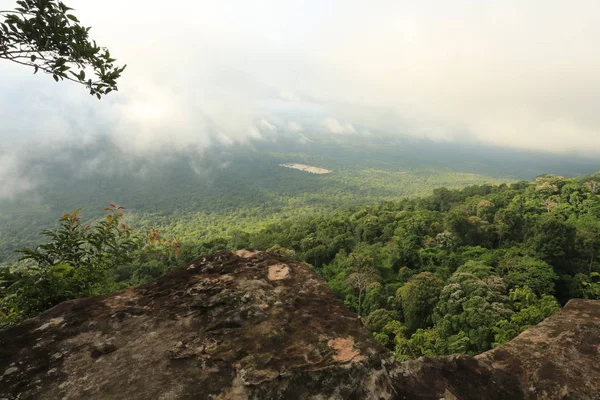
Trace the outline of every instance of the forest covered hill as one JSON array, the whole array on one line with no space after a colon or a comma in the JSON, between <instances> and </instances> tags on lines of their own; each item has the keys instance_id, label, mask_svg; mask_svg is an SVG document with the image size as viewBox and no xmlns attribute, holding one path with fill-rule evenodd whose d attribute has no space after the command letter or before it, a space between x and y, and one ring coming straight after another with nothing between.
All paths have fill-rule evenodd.
<instances>
[{"instance_id":1,"label":"forest covered hill","mask_svg":"<svg viewBox=\"0 0 600 400\"><path fill-rule=\"evenodd\" d=\"M55 283L44 290L21 285L17 294L5 290L4 309L13 319L31 315L74 295L75 286L87 294L105 293L153 280L185 261L215 250L249 248L278 252L312 265L350 309L358 313L380 342L394 351L399 359L410 359L425 355L460 353L477 354L509 340L553 313L570 298L600 298L600 266L597 259L597 251L600 244L600 173L576 178L565 178L553 175L538 176L534 181L494 185L472 185L460 190L435 189L431 196L382 202L377 205L350 207L325 214L307 215L275 222L259 229L245 231L242 226L199 241L182 241L174 252L167 246L145 246L131 257L98 274L94 281L70 272L59 266ZM31 253L52 264L44 255L47 250L43 247ZM62 222L79 226L79 216L67 217ZM17 264L12 271L27 270L26 264Z\"/></svg>"}]
</instances>

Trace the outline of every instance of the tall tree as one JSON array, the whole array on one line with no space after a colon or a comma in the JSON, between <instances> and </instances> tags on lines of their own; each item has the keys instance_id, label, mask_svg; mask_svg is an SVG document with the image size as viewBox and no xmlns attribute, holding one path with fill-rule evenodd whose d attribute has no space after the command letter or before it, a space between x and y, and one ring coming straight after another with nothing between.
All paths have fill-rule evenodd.
<instances>
[{"instance_id":1,"label":"tall tree","mask_svg":"<svg viewBox=\"0 0 600 400\"><path fill-rule=\"evenodd\" d=\"M420 328L425 328L432 325L432 312L438 301L441 290L444 285L443 281L430 272L424 272L415 276L406 284L397 290L397 295L402 305L402 310L404 315L405 323L410 333L414 332Z\"/></svg>"},{"instance_id":2,"label":"tall tree","mask_svg":"<svg viewBox=\"0 0 600 400\"><path fill-rule=\"evenodd\" d=\"M519 287L527 287L531 289L533 293L539 296L546 294L554 295L555 289L555 283L559 278L550 265L540 260L530 257L525 257L515 260L507 260L506 264L508 269L505 280L509 288L513 289Z\"/></svg>"},{"instance_id":3,"label":"tall tree","mask_svg":"<svg viewBox=\"0 0 600 400\"><path fill-rule=\"evenodd\" d=\"M361 254L351 254L350 258L353 272L346 279L348 284L356 290L358 291L358 308L357 312L360 317L362 310L362 303L364 295L368 289L369 289L379 286L379 275L376 269L372 264L373 262L372 258Z\"/></svg>"},{"instance_id":4,"label":"tall tree","mask_svg":"<svg viewBox=\"0 0 600 400\"><path fill-rule=\"evenodd\" d=\"M462 350L472 353L482 352L489 349L494 337L493 329L499 320L510 319L513 312L508 305L505 285L502 279L492 275L486 276L485 268L473 262L460 268L454 273L440 293L439 302L434 310L433 319L436 328L443 337L448 337L450 342L465 341Z\"/></svg>"},{"instance_id":5,"label":"tall tree","mask_svg":"<svg viewBox=\"0 0 600 400\"><path fill-rule=\"evenodd\" d=\"M536 228L536 234L533 238L533 244L537 257L549 263L557 270L564 272L569 272L569 262L573 253L576 235L576 230L573 226L550 215L544 215L538 222Z\"/></svg>"}]
</instances>

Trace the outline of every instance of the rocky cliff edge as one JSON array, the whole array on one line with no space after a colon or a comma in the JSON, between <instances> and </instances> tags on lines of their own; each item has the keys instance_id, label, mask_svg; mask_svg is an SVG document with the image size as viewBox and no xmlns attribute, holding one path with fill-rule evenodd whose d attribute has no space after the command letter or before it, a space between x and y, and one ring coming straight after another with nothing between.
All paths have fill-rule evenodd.
<instances>
[{"instance_id":1,"label":"rocky cliff edge","mask_svg":"<svg viewBox=\"0 0 600 400\"><path fill-rule=\"evenodd\" d=\"M213 399L437 399L600 399L600 302L573 299L559 312L507 344L476 357L458 356L427 358L400 364L372 338L356 317L336 298L323 280L306 264L291 261L276 254L245 250L235 253L226 251L200 258L152 283L110 295L64 302L36 318L0 332L0 399Z\"/></svg>"}]
</instances>

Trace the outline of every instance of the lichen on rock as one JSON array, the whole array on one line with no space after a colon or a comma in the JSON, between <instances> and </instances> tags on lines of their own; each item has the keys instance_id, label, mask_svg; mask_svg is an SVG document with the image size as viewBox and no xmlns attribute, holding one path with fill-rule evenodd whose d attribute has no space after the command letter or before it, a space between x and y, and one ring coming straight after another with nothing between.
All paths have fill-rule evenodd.
<instances>
[{"instance_id":1,"label":"lichen on rock","mask_svg":"<svg viewBox=\"0 0 600 400\"><path fill-rule=\"evenodd\" d=\"M564 398L595 399L600 390L600 368L597 363L600 347L600 303L574 299L561 311L507 344L476 357L460 355L435 358L424 358L406 363L394 363L392 355L380 346L309 265L272 253L245 250L237 253L225 251L199 258L151 283L110 295L64 302L38 317L0 332L0 398L13 399L330 399L555 399Z\"/></svg>"}]
</instances>

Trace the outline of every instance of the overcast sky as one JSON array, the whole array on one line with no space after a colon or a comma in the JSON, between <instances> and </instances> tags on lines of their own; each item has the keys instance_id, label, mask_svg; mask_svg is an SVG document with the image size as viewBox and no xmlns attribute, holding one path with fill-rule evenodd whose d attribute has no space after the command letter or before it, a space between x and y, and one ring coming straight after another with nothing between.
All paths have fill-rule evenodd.
<instances>
[{"instance_id":1,"label":"overcast sky","mask_svg":"<svg viewBox=\"0 0 600 400\"><path fill-rule=\"evenodd\" d=\"M600 0L541 0L303 1L279 0L230 1L66 0L84 25L92 26L91 36L128 67L120 82L120 91L99 101L88 95L83 87L68 83L55 84L50 76L32 75L29 69L0 60L0 136L0 171L8 171L10 151L33 141L50 149L75 138L81 143L96 134L112 134L123 147L133 152L154 154L167 146L177 148L203 147L216 140L223 143L259 136L265 131L298 132L319 129L337 134L380 132L417 135L448 140L468 140L508 146L559 152L600 153ZM0 0L0 10L15 7L14 1Z\"/></svg>"}]
</instances>

